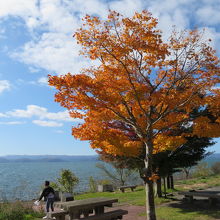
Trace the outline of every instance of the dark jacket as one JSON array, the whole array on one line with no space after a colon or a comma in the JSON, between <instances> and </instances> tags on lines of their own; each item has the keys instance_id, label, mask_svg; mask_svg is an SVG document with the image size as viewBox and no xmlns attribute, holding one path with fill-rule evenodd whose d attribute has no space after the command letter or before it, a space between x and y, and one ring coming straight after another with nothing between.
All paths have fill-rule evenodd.
<instances>
[{"instance_id":1,"label":"dark jacket","mask_svg":"<svg viewBox=\"0 0 220 220\"><path fill-rule=\"evenodd\" d=\"M44 188L43 192L42 192L40 197L39 200L39 201L44 197L46 199L49 197L54 197L55 193L53 188L49 186L49 187Z\"/></svg>"}]
</instances>

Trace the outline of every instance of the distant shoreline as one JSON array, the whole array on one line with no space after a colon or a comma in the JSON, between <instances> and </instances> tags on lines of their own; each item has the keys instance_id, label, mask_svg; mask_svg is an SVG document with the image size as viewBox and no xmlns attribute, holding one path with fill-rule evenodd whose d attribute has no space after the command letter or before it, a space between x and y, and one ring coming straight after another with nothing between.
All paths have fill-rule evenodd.
<instances>
[{"instance_id":1,"label":"distant shoreline","mask_svg":"<svg viewBox=\"0 0 220 220\"><path fill-rule=\"evenodd\" d=\"M72 155L10 155L8 156L0 156L0 163L23 162L21 163L38 162L68 162L88 160L94 160L98 159L98 156L96 155L84 155L78 156Z\"/></svg>"},{"instance_id":2,"label":"distant shoreline","mask_svg":"<svg viewBox=\"0 0 220 220\"><path fill-rule=\"evenodd\" d=\"M84 161L93 160L91 161L97 160L98 162L98 155L8 155L4 156L0 156L0 163L30 163L34 162L38 163L47 162L52 162L56 163L65 162ZM202 161L210 162L212 163L213 162L220 161L220 153L215 153L208 156L204 159Z\"/></svg>"}]
</instances>

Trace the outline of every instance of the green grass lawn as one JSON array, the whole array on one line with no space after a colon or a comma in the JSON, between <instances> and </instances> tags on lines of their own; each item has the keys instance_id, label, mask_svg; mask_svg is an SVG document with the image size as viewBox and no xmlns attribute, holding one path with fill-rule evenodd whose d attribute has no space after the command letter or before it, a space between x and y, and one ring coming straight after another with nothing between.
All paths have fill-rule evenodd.
<instances>
[{"instance_id":1,"label":"green grass lawn","mask_svg":"<svg viewBox=\"0 0 220 220\"><path fill-rule=\"evenodd\" d=\"M143 186L140 186L136 188L134 192L129 191L129 190L124 193L120 192L121 191L111 192L103 192L91 193L87 193L79 195L76 195L75 198L76 200L89 198L104 197L112 198L116 198L118 199L120 204L127 204L144 206L145 204L145 191ZM155 202L157 205L171 201L169 200L171 199L159 198L161 199L157 198L156 197Z\"/></svg>"},{"instance_id":2,"label":"green grass lawn","mask_svg":"<svg viewBox=\"0 0 220 220\"><path fill-rule=\"evenodd\" d=\"M219 219L220 217L220 211L214 210L205 210L201 211L189 210L184 210L179 208L161 207L156 209L157 219L158 220L212 220ZM146 214L144 213L140 213L139 216L146 216Z\"/></svg>"},{"instance_id":3,"label":"green grass lawn","mask_svg":"<svg viewBox=\"0 0 220 220\"><path fill-rule=\"evenodd\" d=\"M220 175L211 175L211 176L195 178L190 179L186 180L177 181L176 184L175 188L178 190L198 189L206 189L211 187L220 186Z\"/></svg>"},{"instance_id":4,"label":"green grass lawn","mask_svg":"<svg viewBox=\"0 0 220 220\"><path fill-rule=\"evenodd\" d=\"M158 220L210 220L219 219L220 217L220 211L214 210L195 210L191 209L189 210L178 208L164 207L160 207L156 209Z\"/></svg>"},{"instance_id":5,"label":"green grass lawn","mask_svg":"<svg viewBox=\"0 0 220 220\"><path fill-rule=\"evenodd\" d=\"M199 208L195 206L190 207L170 207L169 205L170 199L160 198L156 198L155 200L157 216L157 220L209 220L220 219L220 211L215 209L211 210L204 208ZM145 206L145 192L144 187L138 187L134 192L130 192L129 190L124 193L117 191L112 193L108 192L100 193L88 193L76 196L76 199L82 199L100 197L118 198L120 204L127 204ZM167 190L170 192L176 192L179 190L200 189L204 189L216 186L220 186L220 175L212 176L200 178L191 179L179 181L176 184L175 190ZM144 213L140 214L141 215L145 215ZM159 205L163 204L163 206Z\"/></svg>"}]
</instances>

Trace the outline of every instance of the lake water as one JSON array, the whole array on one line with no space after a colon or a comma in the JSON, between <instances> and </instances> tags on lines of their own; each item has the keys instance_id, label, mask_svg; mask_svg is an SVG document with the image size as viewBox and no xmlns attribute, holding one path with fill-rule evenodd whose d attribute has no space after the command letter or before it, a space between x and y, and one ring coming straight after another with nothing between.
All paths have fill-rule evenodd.
<instances>
[{"instance_id":1,"label":"lake water","mask_svg":"<svg viewBox=\"0 0 220 220\"><path fill-rule=\"evenodd\" d=\"M7 200L21 199L25 200L34 199L38 197L41 187L45 180L55 181L59 174L62 169L69 169L74 172L79 179L79 183L74 190L77 192L84 192L89 190L89 177L92 176L95 180L106 179L106 177L102 174L101 170L96 167L97 160L82 160L84 161L64 162L30 162L26 163L22 162L10 163L0 163L0 200L9 199Z\"/></svg>"},{"instance_id":2,"label":"lake water","mask_svg":"<svg viewBox=\"0 0 220 220\"><path fill-rule=\"evenodd\" d=\"M77 159L72 162L20 162L0 163L0 200L8 199L9 200L19 199L26 200L34 199L38 198L41 187L44 183L45 180L54 181L58 178L60 173L61 169L70 169L79 179L79 183L76 187L74 191L78 193L83 192L89 191L89 179L91 175L95 180L108 179L103 174L101 170L96 167L97 162L100 162L96 159ZM220 160L220 156L215 158L212 157L204 160L210 164ZM137 176L136 180L130 180L129 184L140 184L142 181Z\"/></svg>"}]
</instances>

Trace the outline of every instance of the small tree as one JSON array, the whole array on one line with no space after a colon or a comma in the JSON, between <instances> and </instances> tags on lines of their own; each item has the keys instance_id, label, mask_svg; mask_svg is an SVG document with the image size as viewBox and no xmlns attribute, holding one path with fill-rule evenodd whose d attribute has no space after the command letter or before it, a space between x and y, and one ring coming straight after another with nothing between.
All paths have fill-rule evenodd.
<instances>
[{"instance_id":1,"label":"small tree","mask_svg":"<svg viewBox=\"0 0 220 220\"><path fill-rule=\"evenodd\" d=\"M97 192L97 183L92 176L90 176L89 181L89 191L92 192L92 193Z\"/></svg>"},{"instance_id":2,"label":"small tree","mask_svg":"<svg viewBox=\"0 0 220 220\"><path fill-rule=\"evenodd\" d=\"M206 177L210 175L211 174L211 170L210 167L209 167L207 162L202 162L198 164L195 168L195 170L194 170L192 175L194 176L192 177Z\"/></svg>"},{"instance_id":3,"label":"small tree","mask_svg":"<svg viewBox=\"0 0 220 220\"><path fill-rule=\"evenodd\" d=\"M114 169L115 170L111 170L107 168L104 164L98 163L97 162L96 167L100 169L106 177L110 178L113 184L113 185L117 185L124 186L129 179L133 177L133 179L135 174L134 170L129 169L125 169L127 168L121 166L117 166L117 163L113 162L111 162L111 164Z\"/></svg>"},{"instance_id":4,"label":"small tree","mask_svg":"<svg viewBox=\"0 0 220 220\"><path fill-rule=\"evenodd\" d=\"M183 166L182 171L185 175L185 179L188 179L190 174L190 170L193 168L190 166L186 166L188 167L184 167Z\"/></svg>"},{"instance_id":5,"label":"small tree","mask_svg":"<svg viewBox=\"0 0 220 220\"><path fill-rule=\"evenodd\" d=\"M74 173L67 169L62 169L60 173L60 177L58 178L57 179L57 183L56 183L58 187L59 190L63 192L68 192L72 194L73 194L74 189L77 184L78 184L79 180L75 175Z\"/></svg>"},{"instance_id":6,"label":"small tree","mask_svg":"<svg viewBox=\"0 0 220 220\"><path fill-rule=\"evenodd\" d=\"M214 175L220 174L220 162L216 162L211 166L211 170Z\"/></svg>"}]
</instances>

